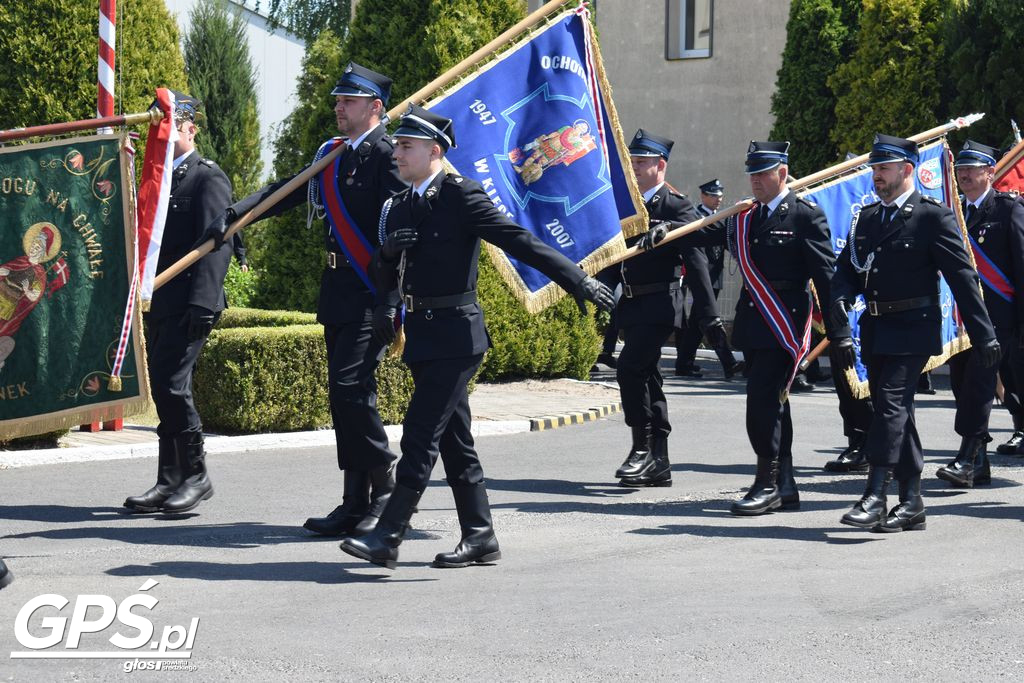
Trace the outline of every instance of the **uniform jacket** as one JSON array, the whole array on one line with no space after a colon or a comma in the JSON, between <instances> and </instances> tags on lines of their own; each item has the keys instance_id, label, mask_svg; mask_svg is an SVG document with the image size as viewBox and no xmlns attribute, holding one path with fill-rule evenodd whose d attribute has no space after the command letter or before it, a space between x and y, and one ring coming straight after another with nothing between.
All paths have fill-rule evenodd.
<instances>
[{"instance_id":1,"label":"uniform jacket","mask_svg":"<svg viewBox=\"0 0 1024 683\"><path fill-rule=\"evenodd\" d=\"M167 213L157 267L158 274L189 253L203 235L207 225L223 213L231 201L232 189L229 179L216 164L193 151L173 172ZM150 305L149 318L155 321L171 316L182 316L190 306L199 306L216 313L227 307L223 285L232 254L230 245L222 245L155 291Z\"/></svg>"},{"instance_id":2,"label":"uniform jacket","mask_svg":"<svg viewBox=\"0 0 1024 683\"><path fill-rule=\"evenodd\" d=\"M763 224L754 216L749 234L749 244L751 259L763 277L770 282L787 283L773 288L789 314L799 337L811 313L812 299L807 283L812 280L820 301L829 301L830 281L836 264L826 217L820 208L790 191ZM738 299L734 323L733 345L743 350L780 349L781 345L750 297L748 290L744 287Z\"/></svg>"},{"instance_id":3,"label":"uniform jacket","mask_svg":"<svg viewBox=\"0 0 1024 683\"><path fill-rule=\"evenodd\" d=\"M386 218L386 233L410 226L418 231L418 243L405 251L404 271L400 260L386 262L377 250L371 267L375 284L383 291L397 289L400 277L402 296L433 297L455 295L476 290L481 239L498 246L514 258L528 264L545 274L561 287L571 291L586 275L570 260L509 219L497 209L478 182L442 171L432 180L419 204L414 206L409 189L395 197ZM464 357L484 353L490 344L479 302L456 307L407 311L405 318L406 343L403 358L407 362Z\"/></svg>"},{"instance_id":4,"label":"uniform jacket","mask_svg":"<svg viewBox=\"0 0 1024 683\"><path fill-rule=\"evenodd\" d=\"M953 213L938 201L914 191L886 226L881 223L881 203L869 204L860 211L851 239L840 254L832 285L832 301L843 299L852 302L857 294L863 294L866 300L886 302L925 297L939 298L939 272L949 284L972 343L979 344L994 339L995 335L980 292L978 276L971 264ZM941 325L943 309L950 302L940 302L933 305L877 316L866 313L860 319L861 347L866 354L935 355L942 351ZM855 249L859 264L864 265L870 253L875 256L868 273L857 273L851 261L851 249ZM850 336L849 327L831 332L830 337Z\"/></svg>"},{"instance_id":5,"label":"uniform jacket","mask_svg":"<svg viewBox=\"0 0 1024 683\"><path fill-rule=\"evenodd\" d=\"M987 194L980 207L974 211L967 223L968 230L980 249L1005 276L1016 292L1016 297L1011 301L1007 301L982 281L983 297L993 326L999 331L1017 332L1024 323L1024 200L1009 193L993 190ZM966 216L966 202L963 207Z\"/></svg>"},{"instance_id":6,"label":"uniform jacket","mask_svg":"<svg viewBox=\"0 0 1024 683\"><path fill-rule=\"evenodd\" d=\"M632 257L620 265L619 272L623 290L617 305L616 320L620 328L641 325L659 325L680 327L683 321L684 293L680 288L630 297L628 287L659 283L678 282L684 267L686 274L686 284L693 291L694 303L691 315L695 321L708 315L709 304L714 308L714 299L707 270L707 259L702 249L690 245L685 237ZM646 204L651 222L671 221L675 223L690 223L698 218L693 205L685 196L670 189L668 185L662 185ZM627 246L633 246L641 239L640 235L627 240Z\"/></svg>"},{"instance_id":7,"label":"uniform jacket","mask_svg":"<svg viewBox=\"0 0 1024 683\"><path fill-rule=\"evenodd\" d=\"M356 149L343 151L340 173L336 180L341 195L350 216L374 249L379 246L379 221L381 207L386 200L406 187L397 172L397 168L392 158L393 141L386 133L385 126L381 125L371 131ZM365 284L347 262L325 219L323 223L326 251L336 253L337 268L325 268L322 275L318 309L318 322L335 325L370 319L375 298ZM262 215L260 219L277 215L308 201L308 186L304 184ZM290 177L271 184L237 203L232 207L237 215L241 215L289 181Z\"/></svg>"},{"instance_id":8,"label":"uniform jacket","mask_svg":"<svg viewBox=\"0 0 1024 683\"><path fill-rule=\"evenodd\" d=\"M725 249L723 245L711 245L703 247L708 261L708 270L710 279L713 289L720 290L723 288L724 276ZM698 217L703 218L714 214L701 204L697 204ZM712 225L717 225L721 224L720 229L724 231L724 223L720 221Z\"/></svg>"}]
</instances>

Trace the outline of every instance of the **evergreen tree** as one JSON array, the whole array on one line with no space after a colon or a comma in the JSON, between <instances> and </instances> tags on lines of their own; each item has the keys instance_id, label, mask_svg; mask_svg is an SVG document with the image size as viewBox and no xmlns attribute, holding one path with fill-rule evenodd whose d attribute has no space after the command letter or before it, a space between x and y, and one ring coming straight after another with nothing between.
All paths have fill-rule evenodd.
<instances>
[{"instance_id":1,"label":"evergreen tree","mask_svg":"<svg viewBox=\"0 0 1024 683\"><path fill-rule=\"evenodd\" d=\"M256 79L256 74L248 49L245 19L238 13L229 14L223 0L201 0L190 12L190 30L184 40L184 56L191 94L204 102L205 121L200 121L201 134L196 138L199 152L217 162L231 180L236 198L245 196L259 187L262 172Z\"/></svg>"},{"instance_id":2,"label":"evergreen tree","mask_svg":"<svg viewBox=\"0 0 1024 683\"><path fill-rule=\"evenodd\" d=\"M901 136L909 136L937 125L940 114L941 81L945 76L944 44L942 40L951 4L942 0L864 0L854 53L827 82L836 95L835 124L830 137L841 155L849 152L860 154L866 152L876 131Z\"/></svg>"},{"instance_id":3,"label":"evergreen tree","mask_svg":"<svg viewBox=\"0 0 1024 683\"><path fill-rule=\"evenodd\" d=\"M975 0L961 5L950 24L946 42L949 55L945 114L947 118L983 111L986 117L955 136L961 140L968 137L994 145L1007 146L1013 142L1010 118L1024 126L1024 93L1019 80L1012 75L1019 70L1021 47L1024 42L1024 5L1018 0Z\"/></svg>"},{"instance_id":4,"label":"evergreen tree","mask_svg":"<svg viewBox=\"0 0 1024 683\"><path fill-rule=\"evenodd\" d=\"M322 31L328 30L336 36L344 36L347 32L351 12L352 0L253 0L256 9L266 9L272 27L284 26L303 39L305 43L309 44L315 41Z\"/></svg>"},{"instance_id":5,"label":"evergreen tree","mask_svg":"<svg viewBox=\"0 0 1024 683\"><path fill-rule=\"evenodd\" d=\"M0 129L91 118L96 116L98 7L96 0L36 0L32 2L0 2L0 125ZM162 0L119 0L118 9L115 112L128 113L144 111L153 100L155 88L164 86L182 90L187 88L184 65L178 46L178 29Z\"/></svg>"},{"instance_id":6,"label":"evergreen tree","mask_svg":"<svg viewBox=\"0 0 1024 683\"><path fill-rule=\"evenodd\" d=\"M835 123L836 98L828 84L828 79L852 54L862 0L793 0L787 25L787 39L776 83L776 90L772 97L771 110L775 120L770 139L791 141L790 164L792 173L797 177L807 175L827 166L837 158L837 149L828 136Z\"/></svg>"}]
</instances>

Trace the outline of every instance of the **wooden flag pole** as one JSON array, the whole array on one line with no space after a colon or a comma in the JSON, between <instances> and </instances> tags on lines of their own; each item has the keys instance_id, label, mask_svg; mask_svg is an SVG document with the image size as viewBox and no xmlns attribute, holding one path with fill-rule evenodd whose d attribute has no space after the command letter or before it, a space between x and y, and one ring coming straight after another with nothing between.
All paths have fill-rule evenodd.
<instances>
[{"instance_id":1,"label":"wooden flag pole","mask_svg":"<svg viewBox=\"0 0 1024 683\"><path fill-rule=\"evenodd\" d=\"M84 130L90 130L107 127L140 125L153 123L163 118L163 113L159 108L155 107L146 112L113 116L23 128L4 130L0 131L0 143L32 137L57 135Z\"/></svg>"},{"instance_id":2,"label":"wooden flag pole","mask_svg":"<svg viewBox=\"0 0 1024 683\"><path fill-rule=\"evenodd\" d=\"M569 0L551 0L519 22L399 103L388 111L387 118L394 118L404 111L410 103L421 103L430 95L461 77L481 60L505 45L522 33L539 23L566 4ZM225 233L224 241L230 240L232 236L324 169L345 149L346 145L338 145L335 149L307 168L231 224ZM215 241L211 239L191 251L159 274L154 280L153 289L155 291L214 249Z\"/></svg>"},{"instance_id":3,"label":"wooden flag pole","mask_svg":"<svg viewBox=\"0 0 1024 683\"><path fill-rule=\"evenodd\" d=\"M697 221L685 224L670 231L658 246L692 233L736 214L754 205L751 200L744 200L728 208ZM870 154L863 154L812 174L803 178L790 181L787 185L790 190L797 191L857 168L867 162ZM908 138L919 144L928 140L969 125L981 119L985 114L972 114L961 117ZM612 263L619 263L643 252L638 246L633 246L618 256Z\"/></svg>"}]
</instances>

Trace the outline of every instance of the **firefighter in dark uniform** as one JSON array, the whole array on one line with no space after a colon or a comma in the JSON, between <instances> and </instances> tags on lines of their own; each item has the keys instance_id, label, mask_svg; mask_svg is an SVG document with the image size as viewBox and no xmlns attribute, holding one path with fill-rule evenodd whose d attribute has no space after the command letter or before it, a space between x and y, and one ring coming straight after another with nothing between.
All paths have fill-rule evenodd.
<instances>
[{"instance_id":1,"label":"firefighter in dark uniform","mask_svg":"<svg viewBox=\"0 0 1024 683\"><path fill-rule=\"evenodd\" d=\"M348 138L334 182L336 188L321 188L318 180L298 189L261 216L265 218L309 202L311 214L325 219L326 266L322 274L317 319L324 327L329 376L329 397L337 447L337 461L344 478L342 503L326 516L307 519L303 527L319 535L336 536L363 533L372 528L393 486L393 466L397 456L389 449L387 436L376 406L376 382L374 374L386 347L372 337L374 295L344 251L331 226L326 192L336 189L360 239L377 248L380 208L388 198L405 188L392 159L393 142L387 134L383 120L392 82L388 77L350 62L331 93L336 97L335 113L339 131ZM291 179L277 181L233 205L224 219L229 222L247 211ZM322 157L331 143L325 143L316 157Z\"/></svg>"},{"instance_id":2,"label":"firefighter in dark uniform","mask_svg":"<svg viewBox=\"0 0 1024 683\"><path fill-rule=\"evenodd\" d=\"M981 277L984 302L1001 348L1008 352L1018 343L1020 326L1024 321L1024 202L1014 195L993 189L992 184L998 149L968 140L956 159L955 168L959 188L963 195L962 206L975 262ZM957 407L954 429L962 438L958 454L952 463L939 469L936 475L956 487L971 487L992 482L986 444L992 440L988 430L999 366L982 367L979 355L965 350L949 359L951 383ZM1017 382L1010 381L1007 393L1012 394Z\"/></svg>"},{"instance_id":3,"label":"firefighter in dark uniform","mask_svg":"<svg viewBox=\"0 0 1024 683\"><path fill-rule=\"evenodd\" d=\"M752 142L747 151L746 170L756 202L750 217L749 234L743 247L749 251L750 260L784 308L782 312L791 323L795 338L801 339L812 311L809 282L813 282L818 295L827 299L835 261L826 217L821 209L787 189L789 142ZM758 515L777 509L799 509L799 494L794 477L792 449L793 432L788 389L796 369L793 356L784 348L755 301L744 271L745 286L737 303L732 340L735 347L743 351L748 375L746 397L746 428L757 459L756 479L745 496L732 504L731 513L739 515ZM738 238L735 219L730 224L730 250L737 256Z\"/></svg>"},{"instance_id":4,"label":"firefighter in dark uniform","mask_svg":"<svg viewBox=\"0 0 1024 683\"><path fill-rule=\"evenodd\" d=\"M855 362L847 312L857 294L864 294L868 310L861 318L861 355L867 369L874 414L865 443L870 465L866 490L860 500L842 517L842 524L884 531L925 528L925 507L919 491L924 455L914 419L914 399L918 378L929 357L942 352L942 303L939 298L938 276L941 271L951 289L981 367L992 367L1000 361L1000 346L982 300L977 273L972 267L953 213L937 200L921 195L913 185L919 150L913 141L880 134L875 137L868 163L872 167L874 188L881 201L862 208L839 259L832 285L829 314L832 324L830 335L841 370ZM899 504L887 511L886 492L893 477L899 481Z\"/></svg>"},{"instance_id":5,"label":"firefighter in dark uniform","mask_svg":"<svg viewBox=\"0 0 1024 683\"><path fill-rule=\"evenodd\" d=\"M540 270L582 302L586 298L609 310L613 299L609 289L499 211L478 182L443 171L443 156L456 141L451 121L415 105L404 115L396 132L395 156L401 176L412 185L385 206L382 221L383 246L375 253L372 268L380 292L400 291L405 307L405 346L403 356L416 385L403 422L402 455L397 468L397 483L375 529L364 536L346 538L340 546L346 553L392 569L414 508L428 484L432 468L440 454L454 498L462 537L454 552L437 554L435 567L460 567L499 560L500 552L493 528L482 468L473 445L467 386L479 367L490 342L476 294L480 239L497 245L513 257ZM375 311L374 333L384 342L395 339L396 305L382 300ZM582 323L591 324L584 308Z\"/></svg>"},{"instance_id":6,"label":"firefighter in dark uniform","mask_svg":"<svg viewBox=\"0 0 1024 683\"><path fill-rule=\"evenodd\" d=\"M730 346L717 306L717 300L723 285L724 255L725 251L724 245L714 244L701 249L707 260L708 281L712 292L709 299L716 304L713 310L708 308L704 319L697 319L695 313L701 313L696 306L691 307L689 324L684 330L676 330L676 374L683 376L700 376L693 369L697 349L702 338L706 338L710 346L715 352L723 368L725 378L729 380L743 370L743 363L737 361ZM700 185L700 203L696 205L697 218L703 219L719 211L725 190L717 178ZM688 267L685 282L694 295L694 301L698 300L698 289L706 285L702 279L691 279Z\"/></svg>"},{"instance_id":7,"label":"firefighter in dark uniform","mask_svg":"<svg viewBox=\"0 0 1024 683\"><path fill-rule=\"evenodd\" d=\"M206 469L202 425L192 395L192 375L201 350L226 304L223 285L232 254L230 248L221 245L154 292L146 319L148 330L148 361L151 390L158 416L158 472L156 485L141 495L127 498L123 506L134 512L156 512L177 513L191 510L213 495L213 487ZM213 161L201 157L195 149L196 119L202 104L190 96L176 93L175 120L179 135L175 145L171 189L157 268L158 274L184 257L206 233L207 227L221 216L231 201L232 188L227 176Z\"/></svg>"},{"instance_id":8,"label":"firefighter in dark uniform","mask_svg":"<svg viewBox=\"0 0 1024 683\"><path fill-rule=\"evenodd\" d=\"M689 246L686 239L676 240L665 246L653 249L668 231L661 222L688 223L698 219L692 203L665 183L665 175L673 141L639 129L632 139L629 148L631 163L651 221L655 226L647 234L627 239L627 246L638 244L645 252L620 264L621 294L614 314L624 334L624 346L619 356L616 369L625 420L631 431L632 443L626 458L615 474L621 486L671 486L671 473L667 444L671 428L659 365L662 346L684 318L684 298L680 284L681 264L685 263L688 278L696 284L691 324L714 308L706 257L700 247Z\"/></svg>"}]
</instances>

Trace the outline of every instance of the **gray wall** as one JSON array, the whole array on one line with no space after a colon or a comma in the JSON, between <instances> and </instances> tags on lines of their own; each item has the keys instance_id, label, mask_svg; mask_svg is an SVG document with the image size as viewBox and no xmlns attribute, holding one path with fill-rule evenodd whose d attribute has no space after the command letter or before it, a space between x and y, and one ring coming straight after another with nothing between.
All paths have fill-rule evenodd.
<instances>
[{"instance_id":1,"label":"gray wall","mask_svg":"<svg viewBox=\"0 0 1024 683\"><path fill-rule=\"evenodd\" d=\"M727 204L751 193L742 167L749 139L766 139L771 129L770 99L785 42L790 0L715 0L712 23L712 57L699 59L666 60L666 0L600 0L596 13L601 51L623 130L627 140L639 126L675 140L667 180L679 190L696 200L699 184L717 176L725 186ZM731 319L735 303L736 287L735 280L721 298L723 315Z\"/></svg>"}]
</instances>

